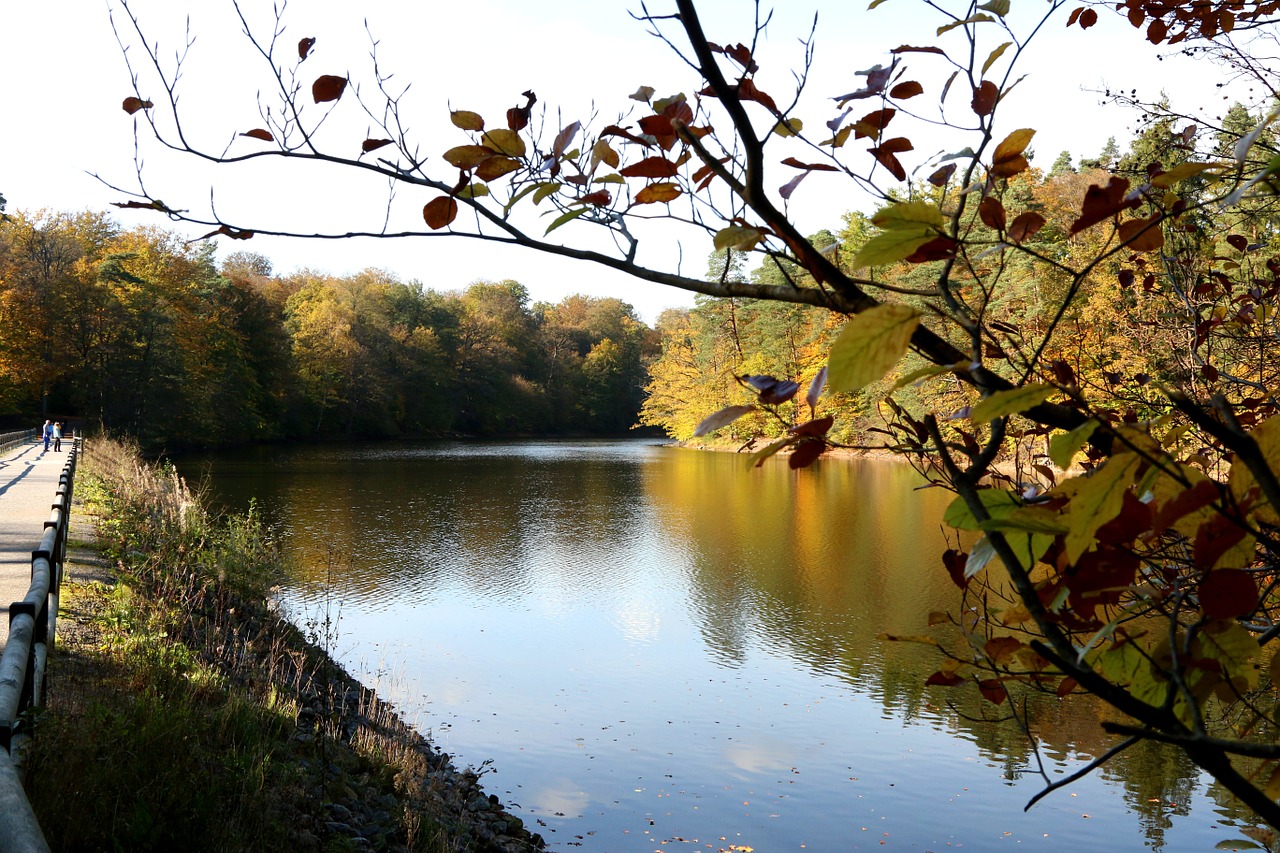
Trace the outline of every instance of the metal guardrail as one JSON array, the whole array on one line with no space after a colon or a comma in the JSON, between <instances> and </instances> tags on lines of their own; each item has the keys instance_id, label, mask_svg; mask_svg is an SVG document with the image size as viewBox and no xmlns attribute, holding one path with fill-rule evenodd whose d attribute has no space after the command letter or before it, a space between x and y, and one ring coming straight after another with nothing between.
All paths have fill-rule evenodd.
<instances>
[{"instance_id":1,"label":"metal guardrail","mask_svg":"<svg viewBox=\"0 0 1280 853\"><path fill-rule=\"evenodd\" d=\"M30 712L45 702L45 668L48 652L55 640L59 593L65 559L76 464L80 448L80 439L69 438L71 445L39 547L32 554L32 580L25 599L11 604L8 640L0 657L0 853L46 853L50 850L23 789L21 758L23 745L30 739ZM35 431L27 430L15 443L30 440ZM8 436L0 434L0 448Z\"/></svg>"},{"instance_id":2,"label":"metal guardrail","mask_svg":"<svg viewBox=\"0 0 1280 853\"><path fill-rule=\"evenodd\" d=\"M4 453L17 446L33 439L40 433L40 429L26 429L28 430L13 431L4 433L0 433L0 453Z\"/></svg>"}]
</instances>

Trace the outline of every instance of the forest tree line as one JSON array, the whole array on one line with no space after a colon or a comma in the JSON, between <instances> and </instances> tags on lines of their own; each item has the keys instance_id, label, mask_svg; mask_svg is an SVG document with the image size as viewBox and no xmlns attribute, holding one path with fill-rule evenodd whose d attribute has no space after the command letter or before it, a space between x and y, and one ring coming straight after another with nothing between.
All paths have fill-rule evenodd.
<instances>
[{"instance_id":1,"label":"forest tree line","mask_svg":"<svg viewBox=\"0 0 1280 853\"><path fill-rule=\"evenodd\" d=\"M0 220L0 415L17 427L48 417L135 436L149 447L213 446L280 439L465 434L621 433L634 425L656 336L623 300L574 295L555 304L531 303L527 288L515 281L477 282L458 292L441 292L372 268L354 275L334 276L308 270L276 276L267 257L238 251L218 260L211 242L191 243L168 231L152 228L123 229L105 213L16 212Z\"/></svg>"},{"instance_id":2,"label":"forest tree line","mask_svg":"<svg viewBox=\"0 0 1280 853\"><path fill-rule=\"evenodd\" d=\"M1162 387L1202 394L1222 377L1269 394L1280 368L1266 353L1275 323L1275 252L1280 250L1280 212L1273 197L1249 199L1227 210L1204 208L1193 220L1164 228L1169 253L1211 259L1221 273L1190 268L1171 278L1136 252L1123 252L1098 265L1066 312L1060 312L1071 278L1025 259L1007 263L987 301L988 320L1016 340L1037 341L1057 327L1042 361L1069 369L1082 388L1104 390L1126 402L1138 417L1152 417L1165 406ZM700 298L692 310L668 310L656 322L663 354L653 363L640 421L683 441L692 438L699 423L713 410L755 402L760 390L739 380L745 375L768 375L807 386L824 366L845 320L832 312L799 304L731 298ZM1032 167L1010 179L1003 206L1030 212L1019 244L1040 256L1069 266L1104 252L1111 235L1087 231L1072 235L1071 226L1091 185L1107 185L1110 175L1128 176L1136 185L1146 181L1150 162L1172 171L1206 148L1227 160L1236 141L1262 121L1238 103L1225 112L1218 127L1198 127L1164 114L1151 116L1123 151L1113 137L1096 157L1075 158L1064 150L1047 170ZM819 414L834 416L832 440L856 446L885 444L882 426L893 415L880 404L893 391L894 401L910 412L941 411L963 417L974 400L972 390L949 371L927 370L925 360L910 352L897 371L854 394L828 395ZM741 252L728 251L711 256L709 278L801 287L817 287L811 276L795 265L769 258L748 271ZM717 433L739 444L757 437L777 438L811 417L802 393L770 412L762 407ZM856 272L876 280L920 306L941 263L912 259ZM818 232L808 241L844 269L875 231L867 216L852 211L839 232ZM1014 227L999 210L973 205L964 226L975 239L995 244ZM1030 352L1009 353L992 341L983 356L994 363L1023 363ZM948 185L921 179L913 188L913 199L939 200ZM1253 275L1254 287L1235 291L1214 283L1226 276ZM1259 136L1258 146L1276 151L1276 135L1269 128ZM1005 259L992 256L992 269Z\"/></svg>"}]
</instances>

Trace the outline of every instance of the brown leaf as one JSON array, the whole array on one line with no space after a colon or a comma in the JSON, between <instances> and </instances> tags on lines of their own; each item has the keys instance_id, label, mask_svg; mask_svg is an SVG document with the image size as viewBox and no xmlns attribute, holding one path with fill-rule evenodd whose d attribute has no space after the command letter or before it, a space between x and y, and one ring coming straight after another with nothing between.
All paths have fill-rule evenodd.
<instances>
[{"instance_id":1,"label":"brown leaf","mask_svg":"<svg viewBox=\"0 0 1280 853\"><path fill-rule=\"evenodd\" d=\"M678 170L675 164L660 156L656 156L645 159L619 170L619 174L625 177L660 178L672 177L678 174Z\"/></svg>"},{"instance_id":2,"label":"brown leaf","mask_svg":"<svg viewBox=\"0 0 1280 853\"><path fill-rule=\"evenodd\" d=\"M298 52L300 60L305 60L316 42L315 37L304 37L298 43Z\"/></svg>"},{"instance_id":3,"label":"brown leaf","mask_svg":"<svg viewBox=\"0 0 1280 853\"><path fill-rule=\"evenodd\" d=\"M122 107L130 116L140 110L146 109L150 109L154 106L151 100L144 100L131 96L123 99Z\"/></svg>"},{"instance_id":4,"label":"brown leaf","mask_svg":"<svg viewBox=\"0 0 1280 853\"><path fill-rule=\"evenodd\" d=\"M1080 13L1079 22L1082 29L1087 29L1095 25L1098 20L1098 15L1095 9L1089 8Z\"/></svg>"},{"instance_id":5,"label":"brown leaf","mask_svg":"<svg viewBox=\"0 0 1280 853\"><path fill-rule=\"evenodd\" d=\"M921 245L910 255L904 259L905 262L914 264L947 259L955 257L958 246L957 242L948 236L939 236Z\"/></svg>"},{"instance_id":6,"label":"brown leaf","mask_svg":"<svg viewBox=\"0 0 1280 853\"><path fill-rule=\"evenodd\" d=\"M1126 199L1130 183L1127 179L1115 176L1111 176L1106 187L1091 185L1086 192L1082 207L1082 214L1071 226L1070 233L1074 234L1111 217L1126 209L1138 206L1140 199Z\"/></svg>"},{"instance_id":7,"label":"brown leaf","mask_svg":"<svg viewBox=\"0 0 1280 853\"><path fill-rule=\"evenodd\" d=\"M655 183L645 187L636 194L635 200L637 204L664 203L672 201L683 193L675 183L663 183Z\"/></svg>"},{"instance_id":8,"label":"brown leaf","mask_svg":"<svg viewBox=\"0 0 1280 853\"><path fill-rule=\"evenodd\" d=\"M465 170L472 170L488 159L497 156L493 150L481 145L462 145L449 149L442 156L445 161L457 168Z\"/></svg>"},{"instance_id":9,"label":"brown leaf","mask_svg":"<svg viewBox=\"0 0 1280 853\"><path fill-rule=\"evenodd\" d=\"M838 171L837 167L829 164L821 163L808 163L800 161L793 157L788 157L780 163L796 168L811 171Z\"/></svg>"},{"instance_id":10,"label":"brown leaf","mask_svg":"<svg viewBox=\"0 0 1280 853\"><path fill-rule=\"evenodd\" d=\"M897 137L886 141L879 146L870 148L869 152L898 180L905 180L906 176L905 168L896 157L895 154L902 151L912 150L913 146L907 138Z\"/></svg>"},{"instance_id":11,"label":"brown leaf","mask_svg":"<svg viewBox=\"0 0 1280 853\"><path fill-rule=\"evenodd\" d=\"M791 428L790 432L798 436L825 437L835 422L833 416L824 416L824 417L812 420Z\"/></svg>"},{"instance_id":12,"label":"brown leaf","mask_svg":"<svg viewBox=\"0 0 1280 853\"><path fill-rule=\"evenodd\" d=\"M886 108L868 114L855 123L855 139L869 137L876 139L880 137L882 131L896 114L896 109Z\"/></svg>"},{"instance_id":13,"label":"brown leaf","mask_svg":"<svg viewBox=\"0 0 1280 853\"><path fill-rule=\"evenodd\" d=\"M560 131L556 137L553 144L553 154L557 159L563 156L568 149L580 128L580 122L574 121Z\"/></svg>"},{"instance_id":14,"label":"brown leaf","mask_svg":"<svg viewBox=\"0 0 1280 853\"><path fill-rule=\"evenodd\" d=\"M939 671L929 676L925 682L927 686L954 686L963 683L965 679L961 676L951 673L946 673Z\"/></svg>"},{"instance_id":15,"label":"brown leaf","mask_svg":"<svg viewBox=\"0 0 1280 853\"><path fill-rule=\"evenodd\" d=\"M389 139L374 139L370 138L362 141L362 152L367 153L376 150L387 145L393 144L393 140Z\"/></svg>"},{"instance_id":16,"label":"brown leaf","mask_svg":"<svg viewBox=\"0 0 1280 853\"><path fill-rule=\"evenodd\" d=\"M979 116L988 116L993 110L999 95L999 88L992 81L983 81L979 86L975 88L971 105L974 112Z\"/></svg>"},{"instance_id":17,"label":"brown leaf","mask_svg":"<svg viewBox=\"0 0 1280 853\"><path fill-rule=\"evenodd\" d=\"M423 217L429 227L434 230L439 230L447 226L455 219L458 212L458 202L450 196L440 196L425 205L423 211Z\"/></svg>"},{"instance_id":18,"label":"brown leaf","mask_svg":"<svg viewBox=\"0 0 1280 853\"><path fill-rule=\"evenodd\" d=\"M523 107L517 106L507 110L507 122L509 130L520 131L528 125L532 107L538 99L532 90L527 90L521 94L527 99Z\"/></svg>"},{"instance_id":19,"label":"brown leaf","mask_svg":"<svg viewBox=\"0 0 1280 853\"><path fill-rule=\"evenodd\" d=\"M1154 44L1160 44L1167 37L1168 27L1164 22L1157 18L1151 21L1147 31L1147 38Z\"/></svg>"},{"instance_id":20,"label":"brown leaf","mask_svg":"<svg viewBox=\"0 0 1280 853\"><path fill-rule=\"evenodd\" d=\"M1006 213L1000 200L991 195L981 200L978 211L981 221L991 228L999 232L1004 232L1006 225Z\"/></svg>"},{"instance_id":21,"label":"brown leaf","mask_svg":"<svg viewBox=\"0 0 1280 853\"><path fill-rule=\"evenodd\" d=\"M1239 569L1218 569L1208 573L1199 586L1200 603L1205 616L1210 619L1232 619L1248 615L1258 606L1258 591L1256 583L1249 572Z\"/></svg>"},{"instance_id":22,"label":"brown leaf","mask_svg":"<svg viewBox=\"0 0 1280 853\"><path fill-rule=\"evenodd\" d=\"M1015 243L1022 243L1030 239L1045 225L1046 221L1042 215L1032 211L1028 211L1017 216L1011 224L1008 230L1007 237Z\"/></svg>"},{"instance_id":23,"label":"brown leaf","mask_svg":"<svg viewBox=\"0 0 1280 853\"><path fill-rule=\"evenodd\" d=\"M986 679L978 682L979 691L986 700L995 704L1001 704L1007 699L1007 692L998 679Z\"/></svg>"},{"instance_id":24,"label":"brown leaf","mask_svg":"<svg viewBox=\"0 0 1280 853\"><path fill-rule=\"evenodd\" d=\"M611 194L606 190L599 190L583 196L575 200L576 203L585 204L589 204L595 206L603 206L609 204L612 199Z\"/></svg>"},{"instance_id":25,"label":"brown leaf","mask_svg":"<svg viewBox=\"0 0 1280 853\"><path fill-rule=\"evenodd\" d=\"M792 470L807 467L819 458L827 449L827 445L825 441L815 438L807 438L798 442L789 458L788 464Z\"/></svg>"},{"instance_id":26,"label":"brown leaf","mask_svg":"<svg viewBox=\"0 0 1280 853\"><path fill-rule=\"evenodd\" d=\"M904 100L922 94L924 90L921 84L915 81L905 81L894 86L889 93L889 97L898 100Z\"/></svg>"},{"instance_id":27,"label":"brown leaf","mask_svg":"<svg viewBox=\"0 0 1280 853\"><path fill-rule=\"evenodd\" d=\"M483 181L489 182L520 168L521 164L518 160L501 156L493 156L480 163L475 170L476 177Z\"/></svg>"},{"instance_id":28,"label":"brown leaf","mask_svg":"<svg viewBox=\"0 0 1280 853\"><path fill-rule=\"evenodd\" d=\"M927 180L931 184L937 187L941 187L946 185L955 171L957 166L954 162L940 168L930 175Z\"/></svg>"},{"instance_id":29,"label":"brown leaf","mask_svg":"<svg viewBox=\"0 0 1280 853\"><path fill-rule=\"evenodd\" d=\"M347 83L347 78L333 75L322 75L315 80L312 87L313 98L315 103L329 102L338 100L345 90Z\"/></svg>"},{"instance_id":30,"label":"brown leaf","mask_svg":"<svg viewBox=\"0 0 1280 853\"><path fill-rule=\"evenodd\" d=\"M1124 221L1118 227L1118 233L1121 240L1129 248L1135 252L1148 252L1160 249L1165 244L1163 230L1159 224L1161 214L1157 213L1148 218L1141 218Z\"/></svg>"},{"instance_id":31,"label":"brown leaf","mask_svg":"<svg viewBox=\"0 0 1280 853\"><path fill-rule=\"evenodd\" d=\"M270 142L274 141L272 134L268 130L260 128L256 128L238 135L259 140Z\"/></svg>"},{"instance_id":32,"label":"brown leaf","mask_svg":"<svg viewBox=\"0 0 1280 853\"><path fill-rule=\"evenodd\" d=\"M742 100L749 100L757 102L776 115L780 114L774 100L766 93L758 89L750 78L745 78L739 82L737 89L738 97Z\"/></svg>"}]
</instances>

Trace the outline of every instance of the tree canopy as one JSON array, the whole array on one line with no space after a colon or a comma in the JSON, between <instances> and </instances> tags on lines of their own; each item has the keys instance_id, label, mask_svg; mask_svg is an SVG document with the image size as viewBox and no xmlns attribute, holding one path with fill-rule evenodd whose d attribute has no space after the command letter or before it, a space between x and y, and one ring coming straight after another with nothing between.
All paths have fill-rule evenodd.
<instances>
[{"instance_id":1,"label":"tree canopy","mask_svg":"<svg viewBox=\"0 0 1280 853\"><path fill-rule=\"evenodd\" d=\"M614 120L559 115L531 90L500 116L453 108L454 145L422 151L400 106L403 89L377 61L364 73L315 66L317 42L277 21L269 33L246 32L265 59L259 127L224 127L219 144L187 133L191 102L179 98L182 58L168 62L121 0L133 47L134 90L123 103L139 130L180 151L226 166L262 159L301 169L342 167L411 190L422 203L420 224L374 236L447 235L508 244L603 265L714 299L662 321L664 349L644 416L680 435L734 429L766 437L755 462L785 451L793 467L811 464L850 432L841 422L878 409L884 422L868 431L956 496L946 516L955 543L938 562L960 589L956 610L926 617L938 633L914 637L941 650L932 685L971 689L1014 716L1023 692L1093 693L1126 717L1102 724L1116 739L1096 765L1145 740L1175 747L1273 826L1280 827L1280 747L1276 743L1280 616L1275 557L1280 551L1280 409L1273 394L1280 260L1275 255L1273 103L1247 104L1217 126L1194 124L1171 104L1141 104L1151 119L1123 156L1117 144L1072 170L1069 158L1048 177L1031 168L1034 136L1005 99L1020 82L1019 64L1045 26L1093 27L1102 7L1046 3L1033 15L1004 1L918 5L937 22L935 42L891 45L848 91L829 93L823 115L798 114L820 28L800 34L805 51L789 88L778 88L763 37L769 16L758 4L729 32L705 33L695 0L678 0L637 14L690 73L684 93L637 89ZM1211 73L1250 76L1274 94L1275 76L1249 38L1271 39L1275 3L1129 3L1120 7L1141 38L1205 54ZM854 187L879 199L869 221L851 217L844 235L804 235L791 214L800 187L821 183L825 193ZM232 221L174 203L184 188L137 186L121 205L200 224L228 240L290 231L287 223ZM643 250L656 222L691 228L721 257L705 277L647 265ZM341 330L357 323L362 309L308 303L307 316ZM518 323L485 356L518 359ZM317 394L341 395L342 376L315 375ZM942 134L943 154L920 156L920 134ZM477 295L493 311L511 296L496 290ZM601 375L614 357L611 347L598 355Z\"/></svg>"}]
</instances>

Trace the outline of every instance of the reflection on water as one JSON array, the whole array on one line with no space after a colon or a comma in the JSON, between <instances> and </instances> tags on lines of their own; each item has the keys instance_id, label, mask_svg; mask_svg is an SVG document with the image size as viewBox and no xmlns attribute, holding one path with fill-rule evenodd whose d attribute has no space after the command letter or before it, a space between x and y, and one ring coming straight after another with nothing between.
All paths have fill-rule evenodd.
<instances>
[{"instance_id":1,"label":"reflection on water","mask_svg":"<svg viewBox=\"0 0 1280 853\"><path fill-rule=\"evenodd\" d=\"M683 841L713 851L744 844L758 850L970 847L982 851L1004 842L1039 849L1207 849L1236 833L1220 824L1237 816L1178 755L1154 748L1129 750L1109 769L1052 796L1024 816L1022 806L1043 784L1036 756L1018 727L973 721L996 712L956 693L927 691L922 684L938 663L931 649L876 641L878 633L922 634L929 611L951 608L956 596L939 562L944 492L921 490L911 469L888 463L829 461L796 473L779 464L749 471L742 458L630 442L428 443L261 449L213 458L208 481L215 497L238 509L254 500L295 557L296 575L282 598L300 622L330 601L341 607L339 656L463 763L494 762L486 784L559 850L647 851ZM1045 773L1052 779L1074 771L1112 744L1097 727L1102 712L1084 703L1043 702L1032 708ZM186 459L188 476L199 476L204 462Z\"/></svg>"}]
</instances>

